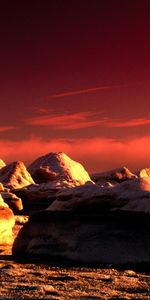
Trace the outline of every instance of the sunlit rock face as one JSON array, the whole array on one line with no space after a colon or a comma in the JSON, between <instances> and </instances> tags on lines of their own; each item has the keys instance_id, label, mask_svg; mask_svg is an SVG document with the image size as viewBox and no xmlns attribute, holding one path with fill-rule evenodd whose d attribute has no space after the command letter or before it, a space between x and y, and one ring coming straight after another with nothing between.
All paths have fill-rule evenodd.
<instances>
[{"instance_id":1,"label":"sunlit rock face","mask_svg":"<svg viewBox=\"0 0 150 300\"><path fill-rule=\"evenodd\" d=\"M5 203L7 203L7 204L9 207L14 213L15 214L17 214L24 209L23 208L22 200L19 198L14 194L10 192L2 192L1 194L3 198Z\"/></svg>"},{"instance_id":2,"label":"sunlit rock face","mask_svg":"<svg viewBox=\"0 0 150 300\"><path fill-rule=\"evenodd\" d=\"M91 175L92 180L98 184L102 185L104 183L108 181L109 183L109 181L113 184L115 184L115 182L119 182L119 183L126 180L129 180L137 178L137 176L131 172L128 168L124 167L123 168L119 168L109 171L100 173L96 173Z\"/></svg>"},{"instance_id":3,"label":"sunlit rock face","mask_svg":"<svg viewBox=\"0 0 150 300\"><path fill-rule=\"evenodd\" d=\"M32 257L35 255L42 256L58 257L62 259L70 260L81 263L90 263L135 264L150 263L150 242L149 238L150 232L150 178L140 178L137 179L125 181L117 186L105 189L91 183L69 189L58 193L57 198L46 210L36 213L30 217L28 222L20 232L13 246L13 254L17 256L28 255Z\"/></svg>"},{"instance_id":4,"label":"sunlit rock face","mask_svg":"<svg viewBox=\"0 0 150 300\"><path fill-rule=\"evenodd\" d=\"M7 204L5 204L1 196L0 197L0 245L11 244L13 243L13 236L12 229L15 223L15 220L14 215L11 209L9 208L8 208Z\"/></svg>"},{"instance_id":5,"label":"sunlit rock face","mask_svg":"<svg viewBox=\"0 0 150 300\"><path fill-rule=\"evenodd\" d=\"M140 178L146 177L150 177L150 168L145 168L141 169L138 173L140 174L138 174Z\"/></svg>"},{"instance_id":6,"label":"sunlit rock face","mask_svg":"<svg viewBox=\"0 0 150 300\"><path fill-rule=\"evenodd\" d=\"M0 182L2 182L4 186L11 188L19 188L30 185L30 184L34 184L34 182L31 176L27 170L23 162L19 161L15 162L14 162L4 167L0 170Z\"/></svg>"},{"instance_id":7,"label":"sunlit rock face","mask_svg":"<svg viewBox=\"0 0 150 300\"><path fill-rule=\"evenodd\" d=\"M5 203L3 198L1 194L0 195L0 206L7 207L9 206Z\"/></svg>"},{"instance_id":8,"label":"sunlit rock face","mask_svg":"<svg viewBox=\"0 0 150 300\"><path fill-rule=\"evenodd\" d=\"M3 192L4 191L4 187L2 183L0 183L0 192Z\"/></svg>"},{"instance_id":9,"label":"sunlit rock face","mask_svg":"<svg viewBox=\"0 0 150 300\"><path fill-rule=\"evenodd\" d=\"M1 159L0 160L0 169L4 167L5 166L6 166L5 162Z\"/></svg>"},{"instance_id":10,"label":"sunlit rock face","mask_svg":"<svg viewBox=\"0 0 150 300\"><path fill-rule=\"evenodd\" d=\"M41 183L46 182L53 181L53 185L61 186L65 185L69 187L81 185L91 180L88 174L84 168L80 163L74 161L65 154L66 153L61 152L58 152L54 153L50 153L35 160L28 168L29 171L36 183Z\"/></svg>"}]
</instances>

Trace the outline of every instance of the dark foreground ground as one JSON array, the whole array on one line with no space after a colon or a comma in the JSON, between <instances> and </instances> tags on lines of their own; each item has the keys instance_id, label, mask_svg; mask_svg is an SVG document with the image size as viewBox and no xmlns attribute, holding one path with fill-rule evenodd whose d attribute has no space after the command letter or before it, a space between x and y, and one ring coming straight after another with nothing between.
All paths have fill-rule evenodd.
<instances>
[{"instance_id":1,"label":"dark foreground ground","mask_svg":"<svg viewBox=\"0 0 150 300\"><path fill-rule=\"evenodd\" d=\"M150 272L146 271L146 272L128 269L120 270L113 268L112 266L98 267L93 268L89 267L78 267L66 265L64 266L59 266L49 261L41 261L37 260L33 261L15 261L11 255L11 250L8 246L0 249L0 299L42 299L69 300L73 299L80 300L120 299L150 299ZM14 229L14 234L16 234L20 227L18 224Z\"/></svg>"}]
</instances>

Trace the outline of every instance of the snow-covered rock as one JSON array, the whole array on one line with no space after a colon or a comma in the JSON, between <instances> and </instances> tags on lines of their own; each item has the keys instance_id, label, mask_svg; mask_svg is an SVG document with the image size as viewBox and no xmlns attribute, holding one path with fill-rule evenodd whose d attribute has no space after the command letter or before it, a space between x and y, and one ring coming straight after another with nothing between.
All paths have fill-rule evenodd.
<instances>
[{"instance_id":1,"label":"snow-covered rock","mask_svg":"<svg viewBox=\"0 0 150 300\"><path fill-rule=\"evenodd\" d=\"M29 171L36 183L41 183L46 182L53 181L55 185L63 186L65 185L69 187L81 185L91 180L87 172L84 168L80 163L74 161L65 154L66 153L61 152L58 152L54 153L50 153L35 160L28 168Z\"/></svg>"},{"instance_id":2,"label":"snow-covered rock","mask_svg":"<svg viewBox=\"0 0 150 300\"><path fill-rule=\"evenodd\" d=\"M15 162L14 162L0 169L0 182L2 182L4 186L11 188L19 188L32 184L34 184L34 182L31 176L27 170L23 162L19 161Z\"/></svg>"}]
</instances>

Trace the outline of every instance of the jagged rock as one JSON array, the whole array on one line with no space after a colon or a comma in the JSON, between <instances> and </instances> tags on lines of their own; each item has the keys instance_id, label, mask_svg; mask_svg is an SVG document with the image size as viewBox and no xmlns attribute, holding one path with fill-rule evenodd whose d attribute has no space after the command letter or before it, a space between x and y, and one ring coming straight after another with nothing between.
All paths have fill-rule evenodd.
<instances>
[{"instance_id":1,"label":"jagged rock","mask_svg":"<svg viewBox=\"0 0 150 300\"><path fill-rule=\"evenodd\" d=\"M35 160L28 168L29 171L36 183L41 183L46 182L53 181L53 184L61 186L67 185L69 187L81 185L91 180L87 172L84 168L80 163L74 161L65 154L66 153L61 152L58 152L54 153L50 153Z\"/></svg>"},{"instance_id":2,"label":"jagged rock","mask_svg":"<svg viewBox=\"0 0 150 300\"><path fill-rule=\"evenodd\" d=\"M0 160L0 169L4 167L5 166L6 166L5 162L1 159Z\"/></svg>"},{"instance_id":3,"label":"jagged rock","mask_svg":"<svg viewBox=\"0 0 150 300\"><path fill-rule=\"evenodd\" d=\"M1 206L1 202L0 204L0 245L12 244L14 239L13 240L13 236L12 229L15 223L15 220L14 215L11 209L5 206Z\"/></svg>"},{"instance_id":4,"label":"jagged rock","mask_svg":"<svg viewBox=\"0 0 150 300\"><path fill-rule=\"evenodd\" d=\"M22 200L15 195L15 194L8 192L2 192L1 194L3 198L5 203L7 203L10 209L13 209L11 210L15 213L13 214L17 214L19 211L23 210Z\"/></svg>"},{"instance_id":5,"label":"jagged rock","mask_svg":"<svg viewBox=\"0 0 150 300\"><path fill-rule=\"evenodd\" d=\"M146 263L150 263L150 243L149 239L150 229L150 178L140 178L123 182L117 186L105 189L89 183L79 187L75 187L66 191L58 193L57 198L49 207L47 210L33 214L20 232L13 246L13 254L17 256L27 255L31 256L37 255L42 257L46 255L57 258L70 260L82 263L139 264Z\"/></svg>"},{"instance_id":6,"label":"jagged rock","mask_svg":"<svg viewBox=\"0 0 150 300\"><path fill-rule=\"evenodd\" d=\"M11 188L19 188L30 185L30 184L34 184L34 182L31 176L27 170L23 162L19 161L15 162L14 162L4 167L0 170L0 180L4 185L5 186Z\"/></svg>"},{"instance_id":7,"label":"jagged rock","mask_svg":"<svg viewBox=\"0 0 150 300\"><path fill-rule=\"evenodd\" d=\"M106 182L106 181L110 181L113 185L113 181L120 182L127 180L129 180L137 178L137 176L131 172L128 168L124 167L123 168L119 168L109 171L100 173L96 173L91 175L91 179L98 184L102 184Z\"/></svg>"}]
</instances>

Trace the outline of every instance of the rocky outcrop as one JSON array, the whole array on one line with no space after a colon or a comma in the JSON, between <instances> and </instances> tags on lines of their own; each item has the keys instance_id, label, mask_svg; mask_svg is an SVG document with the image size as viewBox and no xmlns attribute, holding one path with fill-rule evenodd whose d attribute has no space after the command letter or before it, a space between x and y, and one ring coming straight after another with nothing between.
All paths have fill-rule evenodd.
<instances>
[{"instance_id":1,"label":"rocky outcrop","mask_svg":"<svg viewBox=\"0 0 150 300\"><path fill-rule=\"evenodd\" d=\"M128 168L124 167L122 168L118 168L110 171L99 173L92 174L91 177L94 182L98 184L102 184L108 181L109 183L109 181L115 184L115 182L119 182L119 183L126 180L129 180L137 178L137 176L131 172Z\"/></svg>"},{"instance_id":2,"label":"rocky outcrop","mask_svg":"<svg viewBox=\"0 0 150 300\"><path fill-rule=\"evenodd\" d=\"M30 185L30 184L34 184L34 182L31 176L27 170L23 162L19 161L15 162L14 162L4 167L0 170L0 182L2 182L4 186L11 188L19 188Z\"/></svg>"},{"instance_id":3,"label":"rocky outcrop","mask_svg":"<svg viewBox=\"0 0 150 300\"><path fill-rule=\"evenodd\" d=\"M42 257L46 255L64 260L70 260L81 263L88 263L92 264L96 263L125 264L150 264L150 244L149 240L150 230L150 178L141 178L123 182L117 186L105 189L90 183L58 193L57 198L49 207L47 210L33 214L20 232L13 246L13 254L16 256L40 256Z\"/></svg>"},{"instance_id":4,"label":"rocky outcrop","mask_svg":"<svg viewBox=\"0 0 150 300\"><path fill-rule=\"evenodd\" d=\"M28 186L23 188L13 190L11 191L17 195L17 197L18 197L22 199L24 211L25 213L29 214L34 211L38 211L39 210L48 208L48 207L56 198L57 193L60 191L60 187L58 185L58 187L52 184L54 183L48 182L46 183L36 184Z\"/></svg>"},{"instance_id":5,"label":"rocky outcrop","mask_svg":"<svg viewBox=\"0 0 150 300\"><path fill-rule=\"evenodd\" d=\"M7 203L7 204L9 207L14 213L15 214L16 214L23 210L23 206L21 198L19 198L14 194L10 192L2 192L1 194L3 198L5 203Z\"/></svg>"},{"instance_id":6,"label":"rocky outcrop","mask_svg":"<svg viewBox=\"0 0 150 300\"><path fill-rule=\"evenodd\" d=\"M14 239L13 240L13 236L12 229L15 223L15 219L12 210L4 205L4 206L0 204L0 245L12 244Z\"/></svg>"},{"instance_id":7,"label":"rocky outcrop","mask_svg":"<svg viewBox=\"0 0 150 300\"><path fill-rule=\"evenodd\" d=\"M91 180L87 172L84 168L80 163L74 161L65 154L66 153L61 152L57 152L55 153L50 153L35 160L28 168L29 171L36 183L40 183L52 181L55 185L62 187L65 185L69 187L77 186L80 185L84 184L88 181L92 181Z\"/></svg>"}]
</instances>

